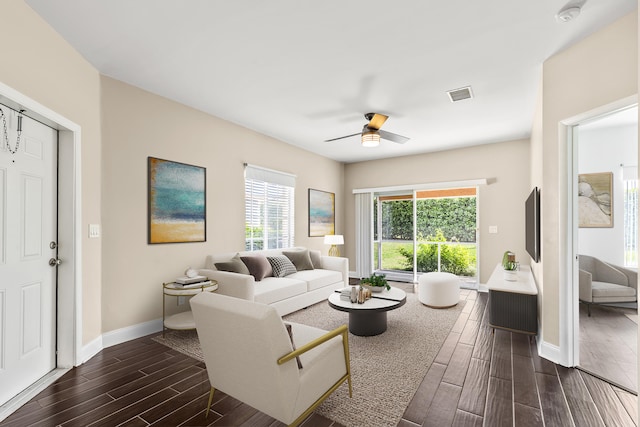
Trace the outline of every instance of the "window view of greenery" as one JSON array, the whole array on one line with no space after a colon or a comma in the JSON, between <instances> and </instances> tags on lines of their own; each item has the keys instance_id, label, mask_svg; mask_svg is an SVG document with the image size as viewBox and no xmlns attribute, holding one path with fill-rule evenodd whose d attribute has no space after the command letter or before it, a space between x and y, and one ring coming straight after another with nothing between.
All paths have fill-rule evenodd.
<instances>
[{"instance_id":1,"label":"window view of greenery","mask_svg":"<svg viewBox=\"0 0 640 427\"><path fill-rule=\"evenodd\" d=\"M459 197L457 198L440 198L418 199L416 208L417 224L417 272L445 271L461 276L475 276L477 267L476 246L476 197ZM413 245L413 200L382 200L376 199L376 203L381 203L381 225L380 230L382 242L380 269L391 270L412 271L414 262ZM374 240L379 241L378 229L374 226ZM378 259L378 243L374 247L374 259ZM377 225L377 204L374 210L374 220Z\"/></svg>"}]
</instances>

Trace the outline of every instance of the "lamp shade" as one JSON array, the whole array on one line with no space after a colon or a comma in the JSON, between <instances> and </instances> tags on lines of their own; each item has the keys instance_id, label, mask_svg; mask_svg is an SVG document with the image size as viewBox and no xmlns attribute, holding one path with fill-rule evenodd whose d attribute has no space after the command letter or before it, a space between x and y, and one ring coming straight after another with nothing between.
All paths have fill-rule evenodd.
<instances>
[{"instance_id":1,"label":"lamp shade","mask_svg":"<svg viewBox=\"0 0 640 427\"><path fill-rule=\"evenodd\" d=\"M380 141L380 136L378 132L376 131L365 131L367 132L363 132L361 138L361 142L363 147L376 147L379 145Z\"/></svg>"},{"instance_id":2,"label":"lamp shade","mask_svg":"<svg viewBox=\"0 0 640 427\"><path fill-rule=\"evenodd\" d=\"M344 244L344 240L343 235L325 235L324 238L324 244L331 245L342 245Z\"/></svg>"}]
</instances>

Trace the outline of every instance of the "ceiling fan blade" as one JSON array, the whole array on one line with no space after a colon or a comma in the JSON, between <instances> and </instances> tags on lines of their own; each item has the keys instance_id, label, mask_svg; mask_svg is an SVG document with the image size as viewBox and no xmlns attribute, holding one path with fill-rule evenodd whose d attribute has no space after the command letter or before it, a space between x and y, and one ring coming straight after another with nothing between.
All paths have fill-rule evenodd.
<instances>
[{"instance_id":1,"label":"ceiling fan blade","mask_svg":"<svg viewBox=\"0 0 640 427\"><path fill-rule=\"evenodd\" d=\"M410 138L389 132L381 130L378 130L379 134L381 138L397 143L403 144L407 142Z\"/></svg>"},{"instance_id":2,"label":"ceiling fan blade","mask_svg":"<svg viewBox=\"0 0 640 427\"><path fill-rule=\"evenodd\" d=\"M373 116L370 120L367 126L368 127L372 129L379 130L388 118L388 116L376 113L375 112Z\"/></svg>"},{"instance_id":3,"label":"ceiling fan blade","mask_svg":"<svg viewBox=\"0 0 640 427\"><path fill-rule=\"evenodd\" d=\"M340 137L327 140L324 141L326 142L331 142L347 138L352 137L357 135L361 135L360 131L359 133L357 133Z\"/></svg>"}]
</instances>

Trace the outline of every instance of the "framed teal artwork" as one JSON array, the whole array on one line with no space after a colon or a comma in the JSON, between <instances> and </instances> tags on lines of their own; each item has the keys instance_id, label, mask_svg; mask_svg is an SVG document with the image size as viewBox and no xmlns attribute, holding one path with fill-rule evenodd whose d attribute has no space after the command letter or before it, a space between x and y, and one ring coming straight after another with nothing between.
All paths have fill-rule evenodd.
<instances>
[{"instance_id":1,"label":"framed teal artwork","mask_svg":"<svg viewBox=\"0 0 640 427\"><path fill-rule=\"evenodd\" d=\"M152 157L148 157L148 244L195 242L206 242L206 168Z\"/></svg>"},{"instance_id":2,"label":"framed teal artwork","mask_svg":"<svg viewBox=\"0 0 640 427\"><path fill-rule=\"evenodd\" d=\"M312 189L308 189L309 209L309 213L308 217L309 225L309 237L319 237L331 234L335 234L335 193Z\"/></svg>"}]
</instances>

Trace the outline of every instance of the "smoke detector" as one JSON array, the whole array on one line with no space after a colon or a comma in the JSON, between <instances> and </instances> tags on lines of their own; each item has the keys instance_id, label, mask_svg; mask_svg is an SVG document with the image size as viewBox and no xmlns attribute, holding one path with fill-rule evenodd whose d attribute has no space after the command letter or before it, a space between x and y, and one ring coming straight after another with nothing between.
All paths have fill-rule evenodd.
<instances>
[{"instance_id":1,"label":"smoke detector","mask_svg":"<svg viewBox=\"0 0 640 427\"><path fill-rule=\"evenodd\" d=\"M581 8L577 6L569 6L571 7L566 7L560 10L556 15L556 20L561 23L570 21L576 18L581 12Z\"/></svg>"}]
</instances>

